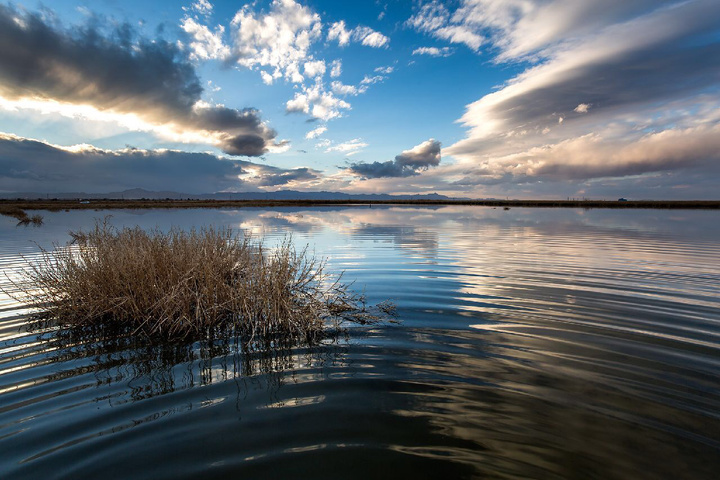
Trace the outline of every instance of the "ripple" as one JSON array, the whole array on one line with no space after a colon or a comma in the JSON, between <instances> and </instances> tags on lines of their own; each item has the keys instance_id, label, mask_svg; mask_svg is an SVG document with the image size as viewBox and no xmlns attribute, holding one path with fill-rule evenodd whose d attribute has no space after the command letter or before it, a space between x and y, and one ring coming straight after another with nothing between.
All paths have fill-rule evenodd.
<instances>
[{"instance_id":1,"label":"ripple","mask_svg":"<svg viewBox=\"0 0 720 480\"><path fill-rule=\"evenodd\" d=\"M396 303L401 323L364 328L354 327L320 345L250 353L231 339L186 345L145 345L129 336L106 338L68 334L57 330L29 331L25 326L30 312L12 297L14 274L42 248L67 240L66 228L91 225L93 212L46 212L44 228L0 230L0 285L0 403L0 471L4 477L102 478L224 478L228 477L359 478L377 477L448 478L715 478L720 462L720 229L717 212L680 212L671 221L651 211L496 210L473 207L393 208L347 208L113 212L115 224L159 227L223 224L265 235L270 246L292 233L297 244L309 244L373 303L390 298Z\"/></svg>"}]
</instances>

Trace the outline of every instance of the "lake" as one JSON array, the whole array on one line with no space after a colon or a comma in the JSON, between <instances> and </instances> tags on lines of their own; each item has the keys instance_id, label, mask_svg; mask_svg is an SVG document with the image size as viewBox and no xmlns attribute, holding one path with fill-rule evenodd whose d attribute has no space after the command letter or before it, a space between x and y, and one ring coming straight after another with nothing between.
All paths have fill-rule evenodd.
<instances>
[{"instance_id":1,"label":"lake","mask_svg":"<svg viewBox=\"0 0 720 480\"><path fill-rule=\"evenodd\" d=\"M227 225L276 245L290 233L296 246L308 245L372 304L390 299L397 306L397 323L351 327L317 345L250 353L229 339L183 345L147 346L126 338L83 337L55 330L27 330L28 311L6 294L0 294L0 478L413 478L718 478L720 457L720 211L534 209L444 206L435 208L351 207L214 210L143 210L44 212L44 227L16 227L14 219L0 216L0 282L7 291L24 257L32 259L43 248L69 241L68 230L87 228L109 212L112 224L160 228Z\"/></svg>"}]
</instances>

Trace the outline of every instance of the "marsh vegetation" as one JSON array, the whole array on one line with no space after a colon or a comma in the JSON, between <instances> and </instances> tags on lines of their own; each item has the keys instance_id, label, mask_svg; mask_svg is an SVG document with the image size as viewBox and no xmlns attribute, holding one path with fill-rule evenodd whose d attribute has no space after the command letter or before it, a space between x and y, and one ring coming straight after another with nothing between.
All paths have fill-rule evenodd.
<instances>
[{"instance_id":1,"label":"marsh vegetation","mask_svg":"<svg viewBox=\"0 0 720 480\"><path fill-rule=\"evenodd\" d=\"M289 238L275 249L266 249L261 242L236 234L231 228L171 229L165 233L157 229L148 231L139 227L116 229L105 220L86 232L71 232L72 242L43 252L38 260L27 262L17 285L22 301L37 308L36 319L71 327L105 324L131 329L133 333L156 339L185 339L221 330L254 341L264 339L313 341L322 335L328 325L337 326L344 321L371 323L377 321L380 313L391 313L392 306L383 303L375 310L365 307L362 297L352 293L339 277L325 273L325 262L309 254L307 248L297 251Z\"/></svg>"},{"instance_id":2,"label":"marsh vegetation","mask_svg":"<svg viewBox=\"0 0 720 480\"><path fill-rule=\"evenodd\" d=\"M0 206L0 215L12 217L18 220L18 226L29 226L27 225L39 226L43 224L43 216L38 214L29 216L22 208L12 205L4 204Z\"/></svg>"}]
</instances>

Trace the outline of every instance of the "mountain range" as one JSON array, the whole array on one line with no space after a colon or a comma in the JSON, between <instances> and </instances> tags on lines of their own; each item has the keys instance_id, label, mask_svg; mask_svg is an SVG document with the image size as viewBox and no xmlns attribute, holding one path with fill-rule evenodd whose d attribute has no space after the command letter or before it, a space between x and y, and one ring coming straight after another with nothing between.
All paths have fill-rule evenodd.
<instances>
[{"instance_id":1,"label":"mountain range","mask_svg":"<svg viewBox=\"0 0 720 480\"><path fill-rule=\"evenodd\" d=\"M137 188L119 192L99 193L72 192L56 193L21 192L0 193L0 198L11 199L149 199L162 199L237 200L373 200L377 201L390 200L467 200L467 198L459 198L449 197L435 193L428 194L402 195L378 194L353 194L323 191L315 192L303 192L291 190L281 190L273 192L222 192L202 194L190 194L171 191L153 191Z\"/></svg>"}]
</instances>

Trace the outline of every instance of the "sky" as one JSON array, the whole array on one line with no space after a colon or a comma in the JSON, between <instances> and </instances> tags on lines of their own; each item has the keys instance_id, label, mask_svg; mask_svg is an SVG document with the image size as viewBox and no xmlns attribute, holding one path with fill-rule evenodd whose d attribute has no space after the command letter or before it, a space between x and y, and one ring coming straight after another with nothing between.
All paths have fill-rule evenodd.
<instances>
[{"instance_id":1,"label":"sky","mask_svg":"<svg viewBox=\"0 0 720 480\"><path fill-rule=\"evenodd\" d=\"M720 199L720 9L716 0L455 0L358 0L156 1L124 0L0 2L0 192L115 192L133 188L194 193L294 190L358 193L429 194L477 198Z\"/></svg>"}]
</instances>

